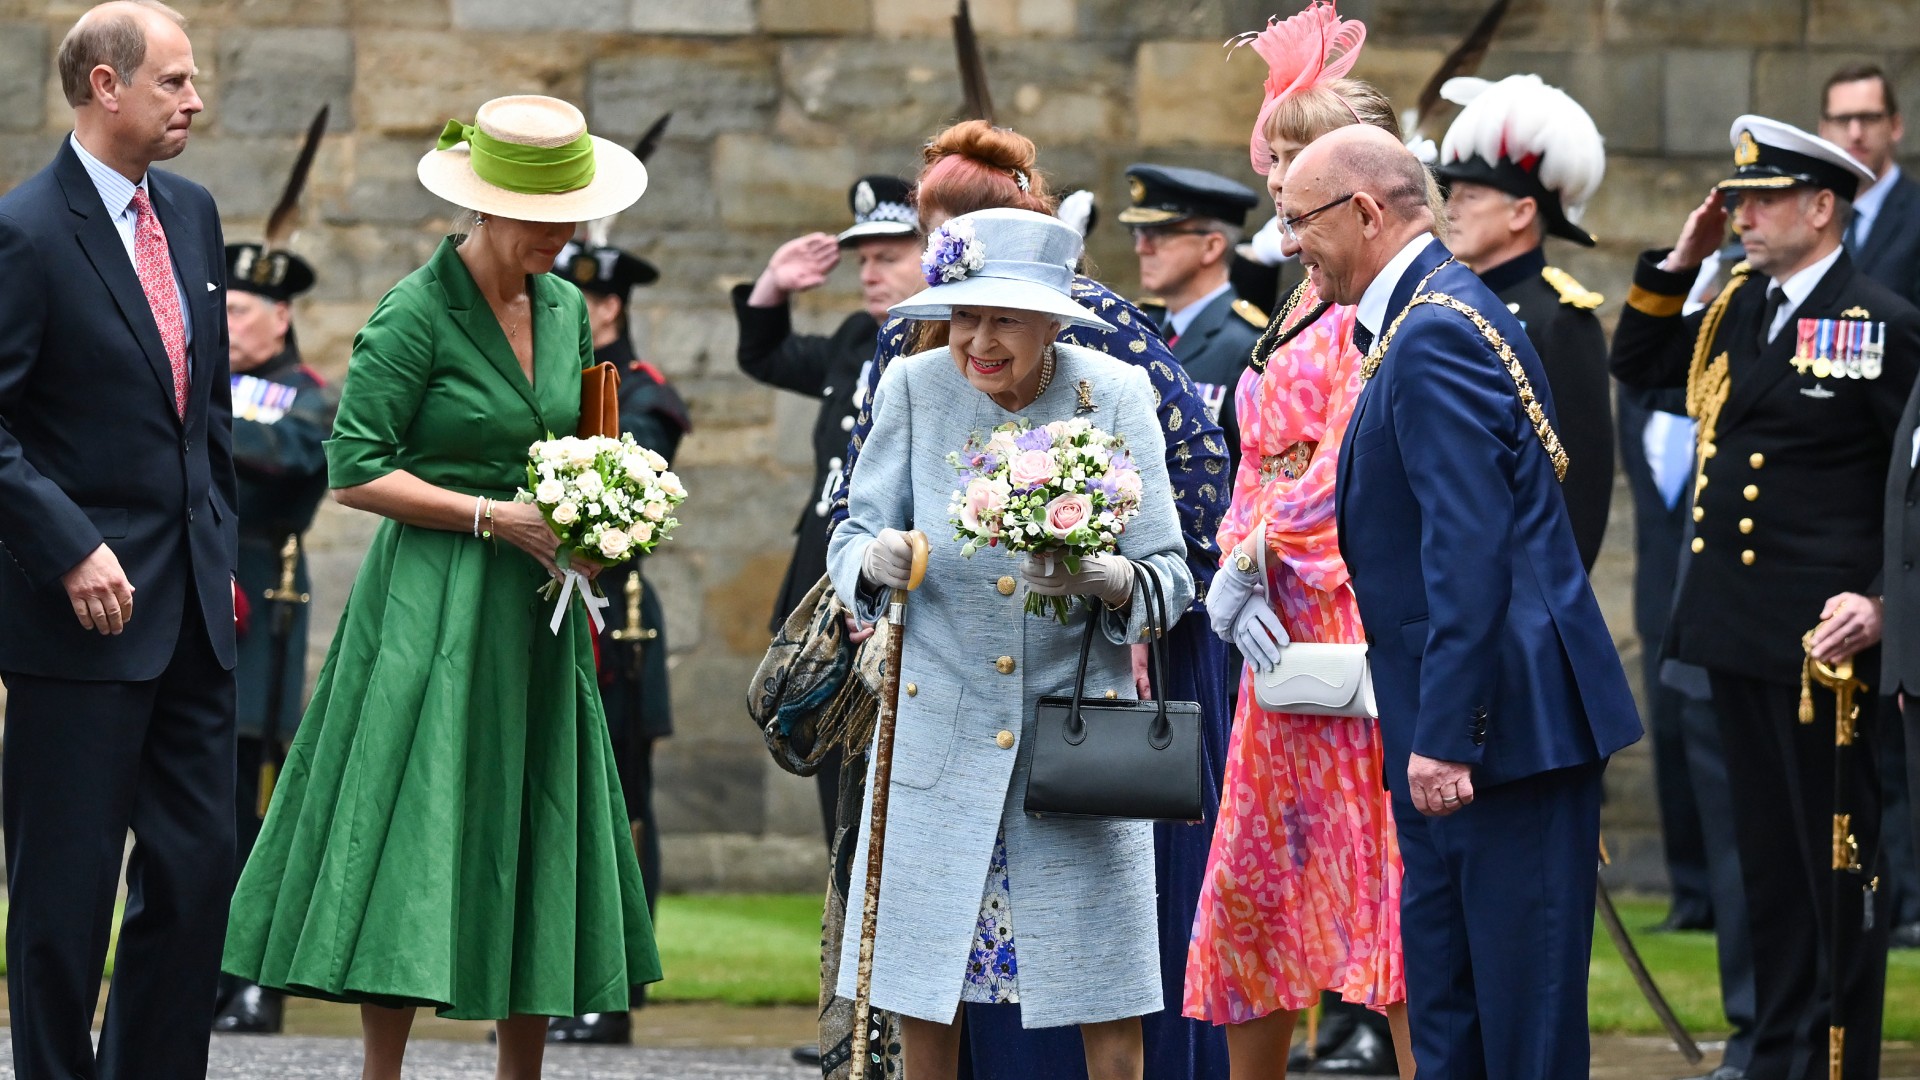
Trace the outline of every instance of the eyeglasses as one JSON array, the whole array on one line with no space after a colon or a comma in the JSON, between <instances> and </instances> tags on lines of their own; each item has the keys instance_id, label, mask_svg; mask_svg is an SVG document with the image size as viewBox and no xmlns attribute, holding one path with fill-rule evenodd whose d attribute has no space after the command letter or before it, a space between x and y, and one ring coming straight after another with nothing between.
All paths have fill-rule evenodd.
<instances>
[{"instance_id":1,"label":"eyeglasses","mask_svg":"<svg viewBox=\"0 0 1920 1080\"><path fill-rule=\"evenodd\" d=\"M1871 127L1889 121L1891 114L1886 111L1872 111L1841 114L1823 114L1822 121L1838 128L1847 128L1857 124L1863 127Z\"/></svg>"},{"instance_id":2,"label":"eyeglasses","mask_svg":"<svg viewBox=\"0 0 1920 1080\"><path fill-rule=\"evenodd\" d=\"M1349 193L1310 211L1291 217L1282 217L1280 224L1280 231L1285 239L1296 244L1300 241L1296 228L1319 215L1352 200L1357 193Z\"/></svg>"},{"instance_id":3,"label":"eyeglasses","mask_svg":"<svg viewBox=\"0 0 1920 1080\"><path fill-rule=\"evenodd\" d=\"M1136 241L1144 241L1150 244L1156 244L1170 237L1192 235L1201 236L1215 233L1218 230L1202 228L1177 228L1158 226L1145 225L1131 227L1131 232Z\"/></svg>"}]
</instances>

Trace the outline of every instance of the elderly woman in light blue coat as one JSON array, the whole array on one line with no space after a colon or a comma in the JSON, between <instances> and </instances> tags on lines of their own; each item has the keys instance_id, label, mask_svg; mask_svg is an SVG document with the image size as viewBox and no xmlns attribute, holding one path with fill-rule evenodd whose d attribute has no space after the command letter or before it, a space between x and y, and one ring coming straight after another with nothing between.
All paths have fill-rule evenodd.
<instances>
[{"instance_id":1,"label":"elderly woman in light blue coat","mask_svg":"<svg viewBox=\"0 0 1920 1080\"><path fill-rule=\"evenodd\" d=\"M1040 696L1071 693L1086 619L1100 620L1086 682L1089 696L1135 697L1126 645L1141 639L1147 606L1137 563L1155 571L1174 619L1191 604L1193 584L1167 477L1152 385L1144 372L1092 350L1053 342L1066 324L1105 325L1068 295L1080 236L1051 217L1003 208L963 216L942 231L972 232L984 261L949 269L943 282L892 308L897 315L950 321L949 345L903 359L890 368L876 390L874 429L852 474L849 520L833 536L828 563L836 588L867 621L877 619L889 588L904 587L910 558L904 532L918 528L932 544L925 580L908 607L872 981L873 1006L901 1014L909 1080L940 1080L956 1073L960 1001L1018 1001L1027 1027L1080 1025L1092 1080L1140 1080L1140 1016L1161 1009L1151 826L1145 822L1030 817L1022 810L1030 759L1024 732ZM1127 438L1143 482L1142 508L1121 537L1119 554L1085 558L1079 572L991 547L964 558L947 516L957 473L946 457L969 439L1014 419L1039 425L1076 416ZM1025 591L1082 597L1069 624L1023 614ZM859 936L850 932L843 941L839 994L853 997ZM852 881L864 882L871 803L863 817ZM847 926L861 925L850 904Z\"/></svg>"}]
</instances>

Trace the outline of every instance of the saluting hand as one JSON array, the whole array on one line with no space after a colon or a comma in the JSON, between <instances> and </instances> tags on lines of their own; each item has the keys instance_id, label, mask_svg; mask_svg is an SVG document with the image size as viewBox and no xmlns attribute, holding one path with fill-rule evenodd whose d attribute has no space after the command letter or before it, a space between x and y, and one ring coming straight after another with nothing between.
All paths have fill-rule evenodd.
<instances>
[{"instance_id":1,"label":"saluting hand","mask_svg":"<svg viewBox=\"0 0 1920 1080\"><path fill-rule=\"evenodd\" d=\"M749 296L748 305L756 307L773 307L784 303L790 294L810 290L823 284L840 259L840 250L836 239L832 234L816 232L788 241L776 250Z\"/></svg>"},{"instance_id":2,"label":"saluting hand","mask_svg":"<svg viewBox=\"0 0 1920 1080\"><path fill-rule=\"evenodd\" d=\"M1843 593L1830 598L1823 607L1821 621L1814 630L1810 648L1815 659L1828 664L1838 663L1878 643L1881 639L1883 607L1881 598L1854 593Z\"/></svg>"},{"instance_id":3,"label":"saluting hand","mask_svg":"<svg viewBox=\"0 0 1920 1080\"><path fill-rule=\"evenodd\" d=\"M76 616L83 627L106 636L121 634L132 616L134 588L126 576L116 556L106 544L102 543L82 561L62 575L62 582Z\"/></svg>"},{"instance_id":4,"label":"saluting hand","mask_svg":"<svg viewBox=\"0 0 1920 1080\"><path fill-rule=\"evenodd\" d=\"M1711 255L1719 249L1726 234L1729 216L1723 193L1716 188L1689 216L1673 249L1661 264L1663 269L1677 271L1696 269Z\"/></svg>"}]
</instances>

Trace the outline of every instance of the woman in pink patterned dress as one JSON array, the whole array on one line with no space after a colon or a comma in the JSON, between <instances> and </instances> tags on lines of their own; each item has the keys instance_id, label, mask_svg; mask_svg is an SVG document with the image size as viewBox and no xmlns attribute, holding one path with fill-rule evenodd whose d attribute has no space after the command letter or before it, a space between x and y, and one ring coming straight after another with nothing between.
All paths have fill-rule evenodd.
<instances>
[{"instance_id":1,"label":"woman in pink patterned dress","mask_svg":"<svg viewBox=\"0 0 1920 1080\"><path fill-rule=\"evenodd\" d=\"M1184 1015L1226 1025L1233 1080L1282 1074L1298 1011L1313 1004L1324 990L1388 1014L1402 1078L1412 1078L1399 928L1400 866L1376 726L1371 720L1267 713L1255 703L1249 672L1243 671L1219 814L1188 957ZM1353 643L1365 639L1336 536L1334 484L1341 440L1361 385L1352 308L1326 305L1303 283L1273 322L1236 390L1243 449L1231 508L1217 536L1226 558L1208 602L1215 629L1230 640L1271 611L1294 640ZM1357 57L1365 27L1338 19L1331 4L1319 4L1246 40L1268 63L1267 97L1252 137L1253 159L1277 204L1285 168L1303 145L1340 126L1368 122L1399 134L1390 103L1372 86L1343 77ZM1267 579L1235 569L1235 548L1253 556L1264 533Z\"/></svg>"}]
</instances>

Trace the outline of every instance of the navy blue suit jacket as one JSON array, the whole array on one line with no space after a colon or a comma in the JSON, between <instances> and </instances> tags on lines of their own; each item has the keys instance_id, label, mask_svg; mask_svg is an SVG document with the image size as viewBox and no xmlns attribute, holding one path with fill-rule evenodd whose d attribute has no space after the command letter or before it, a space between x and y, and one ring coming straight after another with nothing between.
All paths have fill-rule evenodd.
<instances>
[{"instance_id":1,"label":"navy blue suit jacket","mask_svg":"<svg viewBox=\"0 0 1920 1080\"><path fill-rule=\"evenodd\" d=\"M1411 309L1355 407L1341 455L1336 494L1341 544L1369 641L1391 790L1405 798L1409 754L1473 765L1476 785L1490 786L1555 769L1599 761L1641 737L1640 721L1617 653L1587 580L1551 462L1521 408L1513 379L1474 325L1456 312L1431 303ZM1519 357L1541 402L1553 413L1545 372L1520 323L1463 263L1441 268L1427 287L1463 301L1484 315ZM1449 256L1437 240L1421 253L1393 291L1386 322L1405 308L1417 283Z\"/></svg>"},{"instance_id":2,"label":"navy blue suit jacket","mask_svg":"<svg viewBox=\"0 0 1920 1080\"><path fill-rule=\"evenodd\" d=\"M61 679L135 681L158 677L170 661L188 604L199 605L221 665L234 665L232 580L237 552L223 240L214 200L203 187L174 175L149 169L148 186L191 315L190 388L184 420L175 412L172 370L152 313L124 245L79 158L64 138L53 163L0 199L0 550L11 557L0 561L0 670ZM123 634L111 638L83 628L73 613L60 577L104 542L114 552L135 589L133 616Z\"/></svg>"}]
</instances>

